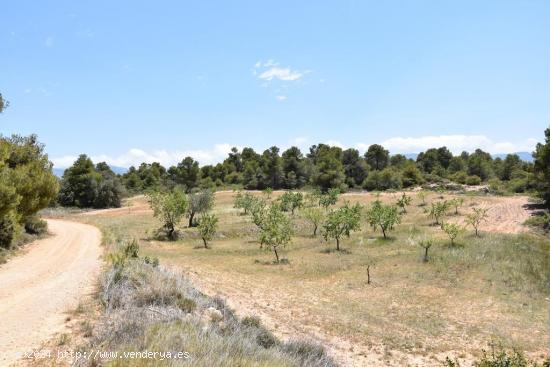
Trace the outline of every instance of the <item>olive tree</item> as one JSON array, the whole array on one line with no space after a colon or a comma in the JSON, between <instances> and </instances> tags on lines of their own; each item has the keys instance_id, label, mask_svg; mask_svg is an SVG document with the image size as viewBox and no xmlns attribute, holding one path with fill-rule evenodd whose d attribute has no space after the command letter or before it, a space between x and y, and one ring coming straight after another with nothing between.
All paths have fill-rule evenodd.
<instances>
[{"instance_id":1,"label":"olive tree","mask_svg":"<svg viewBox=\"0 0 550 367\"><path fill-rule=\"evenodd\" d=\"M292 222L284 213L278 203L273 203L266 209L262 218L262 222L259 235L260 243L265 244L267 248L273 251L276 258L276 262L279 263L280 261L278 250L284 247L291 242L293 233Z\"/></svg>"},{"instance_id":2,"label":"olive tree","mask_svg":"<svg viewBox=\"0 0 550 367\"><path fill-rule=\"evenodd\" d=\"M379 226L382 231L384 238L387 238L387 232L394 229L392 228L401 222L401 216L396 206L390 205L384 205L380 200L376 200L368 210L367 213L367 221L375 231Z\"/></svg>"},{"instance_id":3,"label":"olive tree","mask_svg":"<svg viewBox=\"0 0 550 367\"><path fill-rule=\"evenodd\" d=\"M298 192L286 192L279 198L282 210L289 211L294 215L296 209L302 208L304 204L304 197L302 193Z\"/></svg>"},{"instance_id":4,"label":"olive tree","mask_svg":"<svg viewBox=\"0 0 550 367\"><path fill-rule=\"evenodd\" d=\"M185 193L179 189L175 189L167 193L159 192L154 192L149 195L149 201L153 211L153 215L163 223L163 227L167 232L168 238L172 240L176 239L176 227L187 213L188 203Z\"/></svg>"},{"instance_id":5,"label":"olive tree","mask_svg":"<svg viewBox=\"0 0 550 367\"><path fill-rule=\"evenodd\" d=\"M208 242L212 240L217 230L218 224L218 218L213 214L204 213L200 218L198 222L198 229L204 244L205 249L208 249Z\"/></svg>"},{"instance_id":6,"label":"olive tree","mask_svg":"<svg viewBox=\"0 0 550 367\"><path fill-rule=\"evenodd\" d=\"M343 236L349 237L352 231L356 231L360 229L360 225L362 206L357 203L351 206L349 202L347 202L341 207L329 212L326 220L323 226L323 235L326 240L332 239L336 240L336 250L340 252L340 241Z\"/></svg>"},{"instance_id":7,"label":"olive tree","mask_svg":"<svg viewBox=\"0 0 550 367\"><path fill-rule=\"evenodd\" d=\"M488 209L482 208L474 208L472 213L468 214L466 217L466 222L467 224L472 226L475 230L475 235L479 237L479 232L478 230L481 223L487 220L488 216L487 211L488 213Z\"/></svg>"},{"instance_id":8,"label":"olive tree","mask_svg":"<svg viewBox=\"0 0 550 367\"><path fill-rule=\"evenodd\" d=\"M203 190L198 192L188 194L188 201L187 216L189 220L188 227L192 227L195 226L194 217L198 214L206 212L212 208L214 200L214 195L212 191L208 190Z\"/></svg>"},{"instance_id":9,"label":"olive tree","mask_svg":"<svg viewBox=\"0 0 550 367\"><path fill-rule=\"evenodd\" d=\"M313 236L314 238L317 234L317 233L319 226L322 222L325 216L324 211L318 207L307 207L303 209L302 214L304 218L312 224L313 228Z\"/></svg>"}]
</instances>

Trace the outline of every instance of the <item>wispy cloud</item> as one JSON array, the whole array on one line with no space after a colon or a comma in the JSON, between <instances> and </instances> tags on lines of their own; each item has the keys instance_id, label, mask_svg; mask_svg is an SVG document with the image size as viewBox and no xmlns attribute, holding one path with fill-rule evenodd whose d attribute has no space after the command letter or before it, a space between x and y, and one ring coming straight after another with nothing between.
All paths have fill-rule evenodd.
<instances>
[{"instance_id":1,"label":"wispy cloud","mask_svg":"<svg viewBox=\"0 0 550 367\"><path fill-rule=\"evenodd\" d=\"M463 151L472 151L478 148L493 154L526 151L533 151L538 141L533 138L515 142L505 141L496 141L491 139L484 135L440 135L438 136L406 137L393 137L379 143L393 153L417 153L430 148L445 146L454 153L457 154ZM357 149L364 151L368 148L369 144L359 143L355 145Z\"/></svg>"},{"instance_id":2,"label":"wispy cloud","mask_svg":"<svg viewBox=\"0 0 550 367\"><path fill-rule=\"evenodd\" d=\"M227 156L231 149L235 145L225 144L216 144L213 148L209 149L188 150L178 151L158 150L149 152L138 148L134 148L122 154L116 156L106 155L92 155L91 158L95 163L104 161L113 166L127 167L132 166L137 166L143 162L148 163L159 162L165 166L171 166L177 164L186 157L190 156L197 160L201 165L218 163L224 160ZM78 157L75 155L68 155L51 159L56 168L66 168L71 166Z\"/></svg>"},{"instance_id":3,"label":"wispy cloud","mask_svg":"<svg viewBox=\"0 0 550 367\"><path fill-rule=\"evenodd\" d=\"M261 86L265 88L271 88L272 84L276 83L272 92L276 93L275 98L280 101L286 100L289 96L280 93L280 89L287 90L290 84L295 83L301 79L307 74L311 72L310 70L298 70L288 66L282 66L274 60L271 59L266 61L259 61L255 63L252 69L252 74L261 81Z\"/></svg>"}]
</instances>

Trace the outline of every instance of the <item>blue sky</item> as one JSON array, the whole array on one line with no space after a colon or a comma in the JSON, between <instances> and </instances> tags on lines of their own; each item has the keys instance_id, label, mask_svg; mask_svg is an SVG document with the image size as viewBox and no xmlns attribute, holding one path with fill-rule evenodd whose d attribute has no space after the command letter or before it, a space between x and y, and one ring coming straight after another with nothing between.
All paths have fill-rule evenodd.
<instances>
[{"instance_id":1,"label":"blue sky","mask_svg":"<svg viewBox=\"0 0 550 367\"><path fill-rule=\"evenodd\" d=\"M205 163L219 161L231 146L252 146L260 150L272 145L286 147L295 144L303 148L320 141L363 149L371 143L383 143L393 152L417 152L429 146L445 144L455 151L480 147L495 153L532 149L550 123L550 2L546 1L173 1L20 1L5 2L0 13L0 91L12 104L0 117L0 133L38 134L58 168L67 165L80 152L124 166L144 160L171 164L190 153Z\"/></svg>"}]
</instances>

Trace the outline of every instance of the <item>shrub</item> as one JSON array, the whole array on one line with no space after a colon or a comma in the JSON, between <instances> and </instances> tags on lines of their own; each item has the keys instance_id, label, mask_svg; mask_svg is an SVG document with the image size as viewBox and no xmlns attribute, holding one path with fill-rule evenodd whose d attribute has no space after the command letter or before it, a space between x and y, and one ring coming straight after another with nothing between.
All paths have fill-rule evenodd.
<instances>
[{"instance_id":1,"label":"shrub","mask_svg":"<svg viewBox=\"0 0 550 367\"><path fill-rule=\"evenodd\" d=\"M24 228L27 233L35 235L42 235L46 233L47 233L47 222L41 219L37 216L31 216L25 219Z\"/></svg>"},{"instance_id":2,"label":"shrub","mask_svg":"<svg viewBox=\"0 0 550 367\"><path fill-rule=\"evenodd\" d=\"M526 220L524 224L530 226L535 227L542 230L546 232L550 231L550 216L547 212L542 215L537 215L533 216Z\"/></svg>"},{"instance_id":3,"label":"shrub","mask_svg":"<svg viewBox=\"0 0 550 367\"><path fill-rule=\"evenodd\" d=\"M468 214L466 217L466 222L467 224L472 226L475 230L475 236L479 236L478 230L481 223L487 220L488 216L487 211L488 213L488 209L482 208L474 208L472 213Z\"/></svg>"},{"instance_id":4,"label":"shrub","mask_svg":"<svg viewBox=\"0 0 550 367\"><path fill-rule=\"evenodd\" d=\"M0 248L10 249L13 242L20 232L20 227L14 213L9 213L11 214L6 215L0 219Z\"/></svg>"},{"instance_id":5,"label":"shrub","mask_svg":"<svg viewBox=\"0 0 550 367\"><path fill-rule=\"evenodd\" d=\"M392 168L387 168L382 171L374 171L370 173L363 184L364 188L371 191L374 190L381 190L400 189L402 186L402 180L399 172Z\"/></svg>"},{"instance_id":6,"label":"shrub","mask_svg":"<svg viewBox=\"0 0 550 367\"><path fill-rule=\"evenodd\" d=\"M465 183L466 185L473 186L480 185L482 181L480 177L475 175L471 175L466 178Z\"/></svg>"},{"instance_id":7,"label":"shrub","mask_svg":"<svg viewBox=\"0 0 550 367\"><path fill-rule=\"evenodd\" d=\"M260 229L260 242L265 245L274 252L277 264L280 261L278 251L281 248L286 246L291 240L293 232L291 221L282 211L279 205L274 203L265 211L265 215L263 217Z\"/></svg>"},{"instance_id":8,"label":"shrub","mask_svg":"<svg viewBox=\"0 0 550 367\"><path fill-rule=\"evenodd\" d=\"M462 231L462 227L457 224L453 223L443 223L441 227L442 230L446 233L449 238L451 242L451 246L455 245L455 240L461 232Z\"/></svg>"},{"instance_id":9,"label":"shrub","mask_svg":"<svg viewBox=\"0 0 550 367\"><path fill-rule=\"evenodd\" d=\"M282 211L290 211L294 215L296 209L303 207L304 201L304 197L302 193L298 192L286 192L279 198L281 205Z\"/></svg>"},{"instance_id":10,"label":"shrub","mask_svg":"<svg viewBox=\"0 0 550 367\"><path fill-rule=\"evenodd\" d=\"M449 202L445 200L446 201L443 201L432 203L431 208L428 214L431 219L432 217L435 221L435 224L439 225L442 221L442 217L446 214L449 208Z\"/></svg>"}]
</instances>

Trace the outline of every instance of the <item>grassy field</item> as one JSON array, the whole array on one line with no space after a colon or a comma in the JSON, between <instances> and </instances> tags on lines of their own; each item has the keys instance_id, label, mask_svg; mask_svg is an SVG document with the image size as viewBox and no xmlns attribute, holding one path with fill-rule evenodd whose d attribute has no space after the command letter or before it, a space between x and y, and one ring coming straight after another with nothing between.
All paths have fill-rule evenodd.
<instances>
[{"instance_id":1,"label":"grassy field","mask_svg":"<svg viewBox=\"0 0 550 367\"><path fill-rule=\"evenodd\" d=\"M326 242L320 237L312 237L312 227L297 214L294 219L296 233L291 245L282 252L289 264L272 266L273 254L259 248L255 226L239 210L233 209L233 192L218 192L214 211L220 218L220 230L209 251L204 249L195 229L181 228L182 238L174 243L153 240L153 234L160 224L152 216L143 197L131 198L125 208L79 216L79 220L94 224L119 236L139 239L142 254L159 258L161 264L181 270L206 294L223 296L239 316L258 315L269 329L282 338L312 337L326 345L330 353L344 365L439 365L448 354L468 362L490 343L522 349L535 359L550 353L550 240L528 233L505 234L495 232L523 232L522 216L515 201L527 199L464 195L465 202L458 215L450 215L447 220L463 223L464 214L476 207L493 208L479 239L470 228L460 236L455 246L450 246L448 238L428 217L418 198L412 193L414 200L403 220L385 241L364 222L361 230L342 242L343 252L334 252L335 244ZM422 249L412 240L422 234L435 238L428 263L422 263ZM375 197L371 194L349 194L340 199L368 205ZM401 193L381 195L383 201L394 202ZM430 193L426 201L440 200L439 194ZM367 266L369 266L373 284L367 284Z\"/></svg>"}]
</instances>

